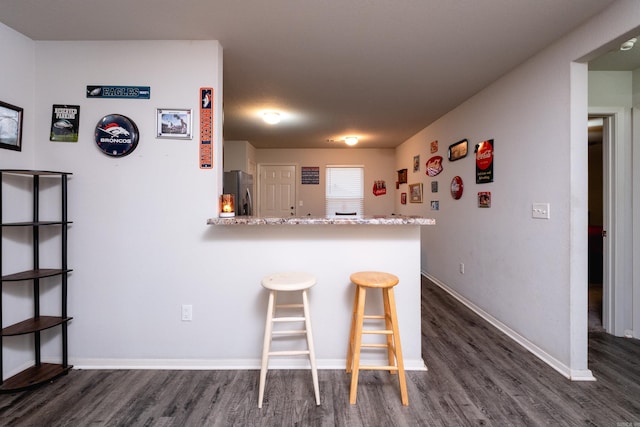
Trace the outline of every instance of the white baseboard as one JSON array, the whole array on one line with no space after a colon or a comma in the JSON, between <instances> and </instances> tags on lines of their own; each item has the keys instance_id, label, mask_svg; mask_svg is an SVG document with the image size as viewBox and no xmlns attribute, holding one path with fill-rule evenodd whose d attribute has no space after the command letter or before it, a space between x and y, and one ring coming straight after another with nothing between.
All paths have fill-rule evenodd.
<instances>
[{"instance_id":1,"label":"white baseboard","mask_svg":"<svg viewBox=\"0 0 640 427\"><path fill-rule=\"evenodd\" d=\"M595 378L590 370L572 370L567 365L550 355L539 347L504 324L471 302L439 280L423 271L423 275L467 307L522 346L541 360L565 377L574 381L595 381Z\"/></svg>"},{"instance_id":2,"label":"white baseboard","mask_svg":"<svg viewBox=\"0 0 640 427\"><path fill-rule=\"evenodd\" d=\"M69 361L75 369L96 370L115 370L119 369L134 370L216 370L260 370L261 359L110 359L88 358L78 358ZM270 358L269 363L269 369L309 369L309 363L307 359L282 358ZM346 359L316 359L318 369L329 370L345 370L346 364ZM404 359L404 366L406 371L426 371L427 369L422 359ZM387 364L385 360L379 360L377 364ZM367 363L368 359L364 359L363 364Z\"/></svg>"}]
</instances>

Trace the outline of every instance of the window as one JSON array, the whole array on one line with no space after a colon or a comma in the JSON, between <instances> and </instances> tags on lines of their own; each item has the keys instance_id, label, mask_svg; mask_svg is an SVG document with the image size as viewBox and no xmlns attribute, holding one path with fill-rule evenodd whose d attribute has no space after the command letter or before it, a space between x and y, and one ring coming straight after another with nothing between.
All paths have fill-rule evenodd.
<instances>
[{"instance_id":1,"label":"window","mask_svg":"<svg viewBox=\"0 0 640 427\"><path fill-rule=\"evenodd\" d=\"M326 217L334 217L342 215L349 215L362 216L364 213L364 193L363 189L364 173L364 168L361 166L326 166Z\"/></svg>"}]
</instances>

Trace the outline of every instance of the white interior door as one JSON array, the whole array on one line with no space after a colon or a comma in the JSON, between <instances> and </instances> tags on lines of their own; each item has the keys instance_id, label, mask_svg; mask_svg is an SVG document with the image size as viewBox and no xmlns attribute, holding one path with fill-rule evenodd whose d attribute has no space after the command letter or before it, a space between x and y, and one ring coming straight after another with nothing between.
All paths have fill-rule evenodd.
<instances>
[{"instance_id":1,"label":"white interior door","mask_svg":"<svg viewBox=\"0 0 640 427\"><path fill-rule=\"evenodd\" d=\"M633 245L631 232L633 221L631 197L632 168L631 131L631 109L622 107L589 107L589 117L603 117L603 229L606 233L603 243L603 326L608 333L618 336L633 336L633 290L632 286L633 266L631 258Z\"/></svg>"},{"instance_id":2,"label":"white interior door","mask_svg":"<svg viewBox=\"0 0 640 427\"><path fill-rule=\"evenodd\" d=\"M296 215L296 165L259 165L259 215L267 217L288 217Z\"/></svg>"}]
</instances>

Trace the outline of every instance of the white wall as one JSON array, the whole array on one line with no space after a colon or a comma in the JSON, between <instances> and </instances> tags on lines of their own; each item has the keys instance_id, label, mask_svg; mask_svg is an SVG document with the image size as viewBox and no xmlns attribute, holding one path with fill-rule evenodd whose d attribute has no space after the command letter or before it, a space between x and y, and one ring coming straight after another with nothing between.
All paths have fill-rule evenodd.
<instances>
[{"instance_id":1,"label":"white wall","mask_svg":"<svg viewBox=\"0 0 640 427\"><path fill-rule=\"evenodd\" d=\"M13 150L0 149L0 168L27 169L32 167L35 152L34 137L32 130L35 122L34 114L35 102L34 95L35 89L33 85L35 70L35 55L34 44L31 40L0 23L0 39L2 43L2 78L0 78L0 101L23 108L23 127L22 150L18 152Z\"/></svg>"},{"instance_id":2,"label":"white wall","mask_svg":"<svg viewBox=\"0 0 640 427\"><path fill-rule=\"evenodd\" d=\"M225 140L223 152L224 160L224 171L240 170L250 174L255 175L256 169L256 149L247 141L231 141Z\"/></svg>"},{"instance_id":3,"label":"white wall","mask_svg":"<svg viewBox=\"0 0 640 427\"><path fill-rule=\"evenodd\" d=\"M0 43L2 47L2 78L0 78L0 100L7 103L23 108L22 151L0 149L0 169L32 169L35 159L35 140L33 132L35 120L34 82L35 70L35 49L32 41L0 23ZM3 205L3 222L31 220L31 199L27 192L32 182L7 177L2 191ZM15 229L10 230L5 228L3 234L11 237L3 240L2 255L2 275L10 274L20 269L32 269L30 249L19 238L29 240L28 233ZM21 320L31 314L30 293L27 288L17 283L6 283L3 295L3 307L12 307L11 311L4 309L2 313L3 327ZM5 365L17 365L25 351L29 349L29 341L6 336L3 340L6 346L3 355Z\"/></svg>"},{"instance_id":4,"label":"white wall","mask_svg":"<svg viewBox=\"0 0 640 427\"><path fill-rule=\"evenodd\" d=\"M633 122L632 147L633 158L632 183L640 183L640 114L636 114L640 109L640 69L636 69L633 73L633 82L632 86L633 98L632 102L635 113L632 118ZM632 212L636 213L633 217L633 245L632 266L640 266L640 215L636 214L640 211L640 185L633 185L633 202ZM633 285L633 324L634 336L640 339L640 271L634 269L632 281Z\"/></svg>"},{"instance_id":5,"label":"white wall","mask_svg":"<svg viewBox=\"0 0 640 427\"><path fill-rule=\"evenodd\" d=\"M30 110L31 124L24 133L33 151L2 159L2 167L28 167L73 172L69 185L69 266L74 270L69 279L69 358L76 367L179 367L192 368L259 367L267 295L260 285L261 276L283 269L305 269L318 275L318 286L311 292L318 365L335 367L346 355L352 289L347 278L354 269L382 268L402 272L403 288L398 291L398 304L414 304L419 293L419 227L376 227L385 246L371 243L371 229L347 226L330 230L314 227L300 229L215 227L206 225L207 218L217 216L217 197L221 193L222 153L221 135L222 75L222 48L216 41L35 42L25 39L17 57L23 57L24 77L14 78L27 92L38 93L37 103L26 98L21 103ZM200 170L197 137L190 141L155 139L156 108L193 108L196 127L199 122L199 91L202 86L214 86L215 169ZM94 127L102 116L113 113L125 114L136 122L141 136L137 149L125 158L111 158L100 152L93 141ZM52 104L80 105L80 135L78 143L49 142ZM150 85L151 100L110 100L85 98L86 84ZM419 305L401 315L411 318L403 335L406 359L415 368L421 369L419 321ZM4 378L27 366L32 356L27 337L17 337L24 341L5 350ZM11 323L28 316L30 300L23 291L6 297L13 303L2 313ZM61 353L56 328L43 333L43 361L59 361ZM52 232L43 244L41 265L58 263L59 241ZM56 186L43 192L41 217L59 214ZM57 310L57 288L52 280L42 301L46 312ZM12 192L10 202L29 205L29 190L24 186ZM15 270L28 262L25 257L12 251L3 264ZM181 322L181 304L193 305L193 322ZM15 32L3 29L1 42L21 38ZM104 59L113 52L118 52L118 64ZM340 257L340 265L325 258L330 253ZM24 253L29 254L29 244L18 243ZM180 61L173 60L172 52L179 52ZM325 345L338 339L340 345Z\"/></svg>"},{"instance_id":6,"label":"white wall","mask_svg":"<svg viewBox=\"0 0 640 427\"><path fill-rule=\"evenodd\" d=\"M411 138L397 149L397 168L410 167L414 155L420 154L423 164L431 155L428 151L430 141L439 140L439 154L446 158L446 146L463 138L468 138L471 146L486 139L495 140L495 178L493 183L476 185L473 149L467 158L452 163L445 160L443 173L434 179L440 182L440 192L436 195L429 194L431 180L422 172L427 200L437 198L440 202L440 212L429 211L428 204L403 206L402 213L431 215L437 219L437 226L423 230L422 267L426 273L562 373L576 379L591 379L587 367L587 253L586 248L587 198L587 69L585 64L571 64L616 38L631 34L639 24L640 3L624 1L616 3L609 9L531 59ZM465 184L463 198L457 201L449 196L449 183L454 175L462 176ZM533 202L551 203L551 218L547 220L532 219L531 211ZM477 207L478 191L492 191L492 207L484 210ZM465 263L465 274L460 274L459 263Z\"/></svg>"},{"instance_id":7,"label":"white wall","mask_svg":"<svg viewBox=\"0 0 640 427\"><path fill-rule=\"evenodd\" d=\"M257 149L256 154L257 162L261 164L276 164L281 163L296 164L300 174L300 167L312 166L320 168L320 183L301 185L299 176L297 188L298 201L303 201L303 206L297 206L297 216L325 216L325 166L330 165L364 165L365 169L364 182L364 211L366 216L379 215L391 215L394 211L395 185L397 178L395 167L395 153L393 149ZM385 180L387 193L383 195L375 196L372 191L375 180Z\"/></svg>"},{"instance_id":8,"label":"white wall","mask_svg":"<svg viewBox=\"0 0 640 427\"><path fill-rule=\"evenodd\" d=\"M69 312L74 318L69 327L69 349L71 362L89 358L195 357L202 353L202 347L195 345L189 331L205 337L210 329L210 323L194 322L188 325L180 322L180 303L195 302L195 316L202 316L206 308L196 302L211 298L212 254L217 251L203 237L208 230L206 219L216 214L221 185L218 178L221 168L222 47L215 41L43 42L23 41L15 54L22 69L6 87L21 86L25 93L37 93L36 103L28 96L24 102L30 123L24 131L28 150L10 158L1 156L2 167L31 167L72 172L69 188L69 216L74 222L69 231L69 264L74 270L70 278ZM124 158L111 158L100 152L93 140L94 128L100 118L109 113L124 114L135 121L140 131L140 140L136 150ZM155 139L156 108L193 108L195 115L195 137L191 141ZM199 87L214 87L214 169L199 169ZM77 143L49 142L52 104L80 104L80 137ZM89 99L85 98L86 84L147 85L151 87L151 100L121 100ZM55 359L61 351L52 332L44 341L43 359ZM31 353L27 352L21 358L5 359L4 374L16 371ZM10 45L21 36L2 27L2 45ZM55 254L57 246L55 239L46 242L42 263L51 262L48 249ZM59 213L42 202L42 217ZM50 306L57 293L49 291L42 303ZM4 314L7 319L21 316L10 307ZM23 261L9 257L4 266ZM117 61L110 60L117 51Z\"/></svg>"}]
</instances>

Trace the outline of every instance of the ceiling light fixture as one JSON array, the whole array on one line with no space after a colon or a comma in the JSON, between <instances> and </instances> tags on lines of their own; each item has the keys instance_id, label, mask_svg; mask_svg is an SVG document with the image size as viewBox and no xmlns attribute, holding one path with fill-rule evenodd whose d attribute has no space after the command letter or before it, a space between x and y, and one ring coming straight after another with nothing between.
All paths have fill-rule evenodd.
<instances>
[{"instance_id":1,"label":"ceiling light fixture","mask_svg":"<svg viewBox=\"0 0 640 427\"><path fill-rule=\"evenodd\" d=\"M273 125L279 123L281 119L281 117L279 113L271 111L263 113L263 120L267 123Z\"/></svg>"},{"instance_id":2,"label":"ceiling light fixture","mask_svg":"<svg viewBox=\"0 0 640 427\"><path fill-rule=\"evenodd\" d=\"M627 51L632 49L637 41L637 38L632 38L627 41L621 44L620 49L622 51Z\"/></svg>"},{"instance_id":3,"label":"ceiling light fixture","mask_svg":"<svg viewBox=\"0 0 640 427\"><path fill-rule=\"evenodd\" d=\"M354 136L349 136L344 139L345 144L352 146L356 145L358 142L358 138Z\"/></svg>"}]
</instances>

